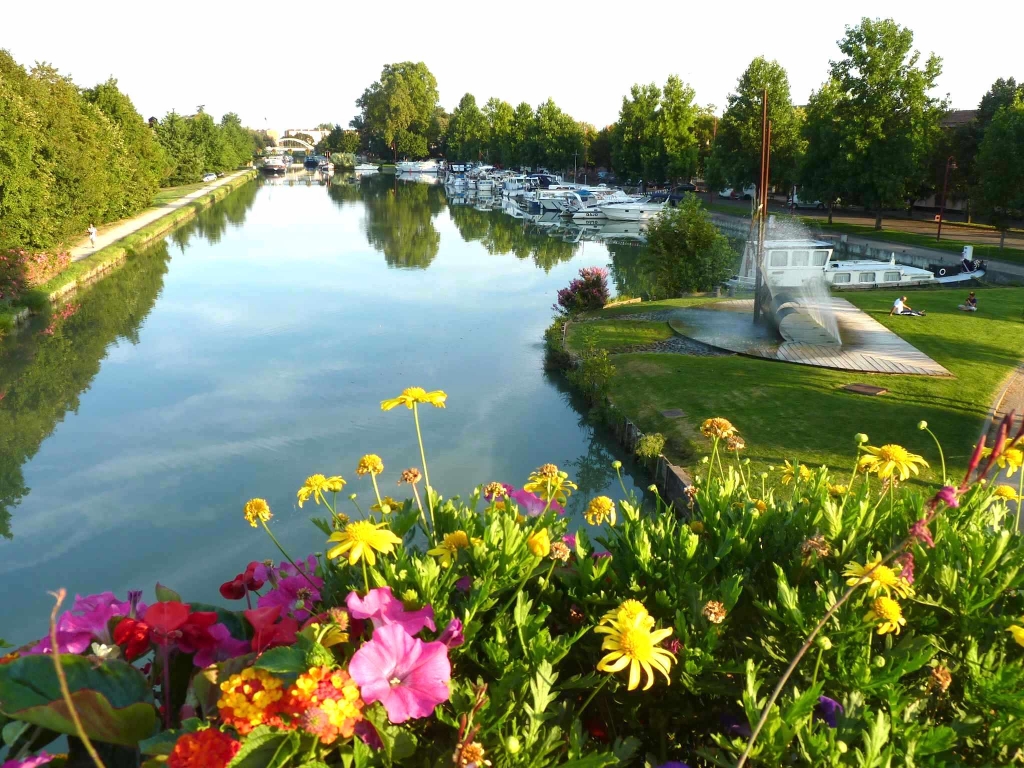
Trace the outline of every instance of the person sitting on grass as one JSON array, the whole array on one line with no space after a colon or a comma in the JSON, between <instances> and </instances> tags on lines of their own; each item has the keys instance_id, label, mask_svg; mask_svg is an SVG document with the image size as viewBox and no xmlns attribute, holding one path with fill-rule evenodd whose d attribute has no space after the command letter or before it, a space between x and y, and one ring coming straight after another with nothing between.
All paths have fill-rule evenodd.
<instances>
[{"instance_id":1,"label":"person sitting on grass","mask_svg":"<svg viewBox=\"0 0 1024 768\"><path fill-rule=\"evenodd\" d=\"M958 305L958 309L962 311L973 312L977 312L977 299L974 291L971 291L964 304Z\"/></svg>"},{"instance_id":2,"label":"person sitting on grass","mask_svg":"<svg viewBox=\"0 0 1024 768\"><path fill-rule=\"evenodd\" d=\"M894 302L893 306L889 313L890 317L894 314L898 315L923 316L927 313L922 310L920 311L912 309L907 303L907 296L903 296L897 298Z\"/></svg>"}]
</instances>

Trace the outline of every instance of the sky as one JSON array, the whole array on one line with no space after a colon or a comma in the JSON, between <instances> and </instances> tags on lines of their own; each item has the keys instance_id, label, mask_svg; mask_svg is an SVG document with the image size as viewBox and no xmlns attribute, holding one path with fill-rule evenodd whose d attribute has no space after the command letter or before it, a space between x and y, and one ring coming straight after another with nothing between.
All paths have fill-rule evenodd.
<instances>
[{"instance_id":1,"label":"sky","mask_svg":"<svg viewBox=\"0 0 1024 768\"><path fill-rule=\"evenodd\" d=\"M356 114L355 99L379 76L383 64L408 60L425 62L437 79L441 104L450 111L467 91L482 105L491 96L535 106L550 97L573 117L601 127L615 121L622 99L633 83L663 82L674 72L695 89L698 103L722 108L747 64L759 53L777 60L789 71L793 102L802 105L827 76L829 61L838 57L837 40L862 17L890 17L914 31L916 49L943 57L943 69L935 96L948 96L952 107L972 109L998 76L1024 80L1024 59L1020 55L1024 1L988 0L986 8L965 3L861 0L857 3L799 2L772 3L593 0L541 3L452 0L389 0L385 3L309 1L295 6L258 0L180 0L164 5L116 0L47 0L43 16L35 3L10 3L4 8L0 42L23 66L45 60L84 87L114 76L145 118L173 110L191 115L199 104L216 117L233 110L252 128L309 128L323 122L346 124Z\"/></svg>"}]
</instances>

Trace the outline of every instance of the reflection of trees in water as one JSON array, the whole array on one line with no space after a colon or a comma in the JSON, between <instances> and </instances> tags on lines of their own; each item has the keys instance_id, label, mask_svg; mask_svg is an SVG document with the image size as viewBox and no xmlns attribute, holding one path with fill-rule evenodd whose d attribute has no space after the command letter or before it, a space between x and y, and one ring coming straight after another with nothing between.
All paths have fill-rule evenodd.
<instances>
[{"instance_id":1,"label":"reflection of trees in water","mask_svg":"<svg viewBox=\"0 0 1024 768\"><path fill-rule=\"evenodd\" d=\"M465 241L480 241L491 255L501 255L512 253L519 259L532 259L537 266L546 272L558 264L570 260L576 253L579 244L565 241L527 222L512 217L499 210L481 211L467 205L449 207L451 218Z\"/></svg>"},{"instance_id":2,"label":"reflection of trees in water","mask_svg":"<svg viewBox=\"0 0 1024 768\"><path fill-rule=\"evenodd\" d=\"M615 243L609 242L607 245L611 259L610 275L615 285L617 294L633 297L648 298L651 294L655 281L649 270L647 247L642 245L623 243Z\"/></svg>"},{"instance_id":3,"label":"reflection of trees in water","mask_svg":"<svg viewBox=\"0 0 1024 768\"><path fill-rule=\"evenodd\" d=\"M365 229L369 245L384 253L388 266L403 268L427 268L439 252L440 236L431 220L445 207L441 189L433 185L399 182L392 176L365 179L360 185L366 210Z\"/></svg>"},{"instance_id":4,"label":"reflection of trees in water","mask_svg":"<svg viewBox=\"0 0 1024 768\"><path fill-rule=\"evenodd\" d=\"M182 251L186 248L194 235L199 235L212 244L219 242L229 225L240 226L244 221L254 202L260 186L256 183L249 183L237 188L221 201L201 211L192 219L173 231L169 237Z\"/></svg>"},{"instance_id":5,"label":"reflection of trees in water","mask_svg":"<svg viewBox=\"0 0 1024 768\"><path fill-rule=\"evenodd\" d=\"M75 295L71 300L81 305L76 313L60 323L52 336L37 333L44 324L38 323L6 341L0 348L0 461L0 535L10 538L10 512L29 492L22 473L22 465L32 457L68 411L77 411L80 394L89 387L110 344L122 338L134 344L138 342L138 329L151 310L162 287L169 257L167 245L162 242L131 258L111 275Z\"/></svg>"}]
</instances>

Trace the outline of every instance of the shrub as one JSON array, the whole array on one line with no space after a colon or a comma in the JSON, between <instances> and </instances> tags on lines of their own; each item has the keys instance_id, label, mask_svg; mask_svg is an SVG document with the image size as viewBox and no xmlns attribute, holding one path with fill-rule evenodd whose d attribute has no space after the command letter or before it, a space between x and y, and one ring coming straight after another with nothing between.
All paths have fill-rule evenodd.
<instances>
[{"instance_id":1,"label":"shrub","mask_svg":"<svg viewBox=\"0 0 1024 768\"><path fill-rule=\"evenodd\" d=\"M857 445L853 466L840 477L787 460L785 490L777 497L720 448L737 432L726 419L708 419L701 428L713 447L688 499L689 521L657 497L646 508L633 496L584 498L566 473L548 463L533 471L520 489L497 481L478 488L469 501L441 498L417 469L401 472L412 499L383 499L353 523L332 501L346 483L341 476L310 475L297 499L324 512L313 521L327 539L324 554L280 562L254 561L219 587L224 600L253 600L259 607L241 611L188 602L159 584L148 608L134 592L123 602L109 592L78 599L56 626L60 656L46 655L48 638L0 659L6 737L34 724L32 749L76 731L68 719L53 666L56 657L90 738L108 742L112 764L137 765L136 745L155 765L239 765L481 766L504 768L660 766L671 760L697 767L735 765L763 711L765 723L747 766L1003 766L1017 759L1024 719L1024 543L1008 504L1019 491L994 481L988 468L1020 470L1020 453L1005 439L985 461L979 445L964 482L934 491L899 483L925 462L896 445ZM412 388L381 404L385 410L445 405L446 393ZM352 484L376 490L383 459L369 454L360 461ZM272 536L267 502L253 498L244 507L246 522ZM578 500L585 522L571 535L565 507ZM764 696L781 679L780 696Z\"/></svg>"},{"instance_id":2,"label":"shrub","mask_svg":"<svg viewBox=\"0 0 1024 768\"><path fill-rule=\"evenodd\" d=\"M721 285L733 272L736 258L727 238L721 234L695 195L687 195L677 207L668 209L648 227L648 252L641 258L641 267L650 277L652 298L676 297L686 293L712 290Z\"/></svg>"},{"instance_id":3,"label":"shrub","mask_svg":"<svg viewBox=\"0 0 1024 768\"><path fill-rule=\"evenodd\" d=\"M580 356L575 367L570 369L567 375L568 380L579 389L587 400L592 403L602 403L607 397L611 381L615 374L615 365L611 362L607 349L597 349L592 339L585 339L584 351Z\"/></svg>"},{"instance_id":4,"label":"shrub","mask_svg":"<svg viewBox=\"0 0 1024 768\"><path fill-rule=\"evenodd\" d=\"M665 437L660 433L650 433L642 436L638 441L634 449L634 453L638 456L645 459L651 459L656 458L662 454L666 441Z\"/></svg>"},{"instance_id":5,"label":"shrub","mask_svg":"<svg viewBox=\"0 0 1024 768\"><path fill-rule=\"evenodd\" d=\"M65 251L32 253L23 249L8 249L0 252L0 299L9 301L18 299L26 289L44 284L67 268L71 261L69 252Z\"/></svg>"},{"instance_id":6,"label":"shrub","mask_svg":"<svg viewBox=\"0 0 1024 768\"><path fill-rule=\"evenodd\" d=\"M556 311L568 315L573 315L581 312L601 309L608 302L609 294L607 282L608 270L601 267L586 267L579 270L579 277L571 282L568 287L558 291Z\"/></svg>"}]
</instances>

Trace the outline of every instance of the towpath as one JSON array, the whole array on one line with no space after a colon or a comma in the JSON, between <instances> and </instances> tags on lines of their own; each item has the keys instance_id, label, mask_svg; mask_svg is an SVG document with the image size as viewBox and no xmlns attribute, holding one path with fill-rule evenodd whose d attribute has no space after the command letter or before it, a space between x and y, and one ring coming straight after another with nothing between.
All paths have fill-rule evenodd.
<instances>
[{"instance_id":1,"label":"towpath","mask_svg":"<svg viewBox=\"0 0 1024 768\"><path fill-rule=\"evenodd\" d=\"M990 418L986 425L987 433L987 444L992 445L997 436L996 433L999 425L1008 413L1015 413L1015 418L1010 429L1010 435L1014 434L1024 420L1024 363L1021 363L1015 371L1011 373L1000 389L992 406ZM997 484L1006 484L1012 486L1015 490L1019 488L1020 475L1015 473L1013 477L1008 477L1009 467L1001 472L993 482ZM1024 530L1024 515L1020 515L1022 522L1022 530ZM1024 502L1018 501L1016 507ZM1011 503L1010 506L1012 510L1015 505ZM1017 471L1024 472L1024 468Z\"/></svg>"},{"instance_id":2,"label":"towpath","mask_svg":"<svg viewBox=\"0 0 1024 768\"><path fill-rule=\"evenodd\" d=\"M149 208L136 216L103 226L97 235L95 247L90 245L88 237L84 238L79 244L70 249L72 261L77 261L87 257L105 247L114 243L185 206L215 189L250 171L239 171L227 174L213 182L170 202Z\"/></svg>"}]
</instances>

